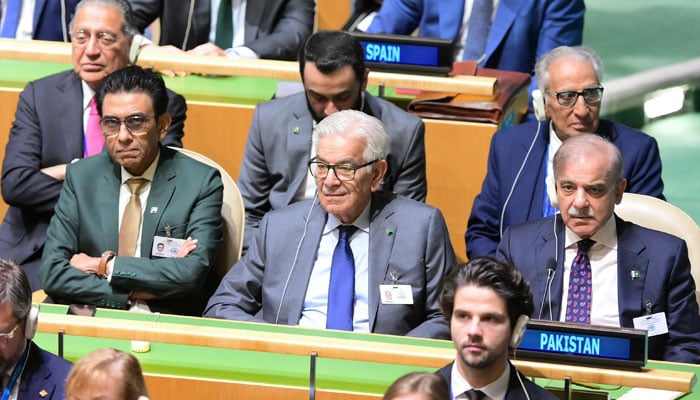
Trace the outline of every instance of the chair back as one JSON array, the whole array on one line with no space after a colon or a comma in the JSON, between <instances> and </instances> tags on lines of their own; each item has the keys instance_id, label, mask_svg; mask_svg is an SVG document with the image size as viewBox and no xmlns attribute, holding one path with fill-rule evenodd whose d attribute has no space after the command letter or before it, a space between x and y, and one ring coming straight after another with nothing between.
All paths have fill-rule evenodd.
<instances>
[{"instance_id":1,"label":"chair back","mask_svg":"<svg viewBox=\"0 0 700 400\"><path fill-rule=\"evenodd\" d=\"M616 206L615 213L623 219L644 227L668 233L685 240L688 247L689 257L691 265L691 273L696 285L696 297L700 305L700 228L692 218L679 208L667 202L651 196L632 193L624 193L620 204Z\"/></svg>"},{"instance_id":2,"label":"chair back","mask_svg":"<svg viewBox=\"0 0 700 400\"><path fill-rule=\"evenodd\" d=\"M221 215L222 213L222 234L223 240L218 252L215 268L218 276L223 277L226 273L238 260L241 256L245 223L245 211L242 197L236 183L223 167L209 158L199 153L189 149L170 147L196 160L219 170L224 188Z\"/></svg>"}]
</instances>

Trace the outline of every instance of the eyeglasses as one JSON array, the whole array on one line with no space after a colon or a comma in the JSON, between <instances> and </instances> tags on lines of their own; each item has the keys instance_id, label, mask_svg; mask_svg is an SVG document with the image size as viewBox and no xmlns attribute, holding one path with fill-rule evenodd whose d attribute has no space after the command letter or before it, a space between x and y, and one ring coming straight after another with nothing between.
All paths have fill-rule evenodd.
<instances>
[{"instance_id":1,"label":"eyeglasses","mask_svg":"<svg viewBox=\"0 0 700 400\"><path fill-rule=\"evenodd\" d=\"M371 165L380 160L374 160L361 165L345 164L330 164L314 159L312 159L308 164L311 174L317 179L325 179L331 170L333 170L337 178L341 181L350 181L354 179L357 170Z\"/></svg>"},{"instance_id":2,"label":"eyeglasses","mask_svg":"<svg viewBox=\"0 0 700 400\"><path fill-rule=\"evenodd\" d=\"M580 92L572 91L561 91L556 93L555 96L558 102L561 106L568 107L572 107L577 101L579 96L583 96L584 100L587 104L593 104L601 102L603 91L603 87L593 87L591 88L587 88Z\"/></svg>"},{"instance_id":3,"label":"eyeglasses","mask_svg":"<svg viewBox=\"0 0 700 400\"><path fill-rule=\"evenodd\" d=\"M118 135L120 131L122 122L133 136L141 136L148 133L147 124L150 119L148 116L142 115L130 115L123 120L113 117L103 117L100 121L100 126L105 137L112 137Z\"/></svg>"},{"instance_id":4,"label":"eyeglasses","mask_svg":"<svg viewBox=\"0 0 700 400\"><path fill-rule=\"evenodd\" d=\"M0 333L0 343L2 343L6 344L11 340L14 338L16 332L19 327L19 321L15 326L10 332L6 333Z\"/></svg>"},{"instance_id":5,"label":"eyeglasses","mask_svg":"<svg viewBox=\"0 0 700 400\"><path fill-rule=\"evenodd\" d=\"M102 31L95 34L98 45L102 48L105 49L109 48L115 44L120 38L120 37L110 32ZM71 40L74 45L81 47L86 45L89 41L93 34L85 30L81 29L71 33Z\"/></svg>"}]
</instances>

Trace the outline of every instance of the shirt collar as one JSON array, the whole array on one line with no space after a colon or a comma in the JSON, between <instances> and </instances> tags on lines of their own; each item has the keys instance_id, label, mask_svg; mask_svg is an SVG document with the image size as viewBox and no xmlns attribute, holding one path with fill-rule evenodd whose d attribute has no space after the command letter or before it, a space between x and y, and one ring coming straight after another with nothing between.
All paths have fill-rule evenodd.
<instances>
[{"instance_id":1,"label":"shirt collar","mask_svg":"<svg viewBox=\"0 0 700 400\"><path fill-rule=\"evenodd\" d=\"M507 393L510 376L510 366L507 361L505 367L499 378L481 388L476 388L484 393L491 399L504 399ZM475 389L458 371L455 360L452 365L451 375L452 387L451 387L453 398L471 389Z\"/></svg>"},{"instance_id":2,"label":"shirt collar","mask_svg":"<svg viewBox=\"0 0 700 400\"><path fill-rule=\"evenodd\" d=\"M89 104L91 100L95 95L96 93L85 81L81 80L81 85L83 97L82 99L83 105L83 110L87 110L89 108Z\"/></svg>"},{"instance_id":3,"label":"shirt collar","mask_svg":"<svg viewBox=\"0 0 700 400\"><path fill-rule=\"evenodd\" d=\"M152 182L154 177L155 172L158 164L160 155L160 150L156 157L149 167L144 172L140 177L146 179L150 182ZM122 165L121 170L121 183L124 184L127 180L136 176L130 174Z\"/></svg>"},{"instance_id":4,"label":"shirt collar","mask_svg":"<svg viewBox=\"0 0 700 400\"><path fill-rule=\"evenodd\" d=\"M609 248L616 249L617 247L617 238L615 217L614 213L608 220L590 239L596 241L594 246L603 245ZM576 246L578 241L582 240L581 238L567 227L565 229L566 236L565 243L565 248Z\"/></svg>"},{"instance_id":5,"label":"shirt collar","mask_svg":"<svg viewBox=\"0 0 700 400\"><path fill-rule=\"evenodd\" d=\"M356 220L352 224L360 230L366 233L369 233L369 226L370 224L369 217L371 206L371 198L370 200ZM330 233L340 225L344 225L335 216L329 213L327 221L323 233L324 235Z\"/></svg>"}]
</instances>

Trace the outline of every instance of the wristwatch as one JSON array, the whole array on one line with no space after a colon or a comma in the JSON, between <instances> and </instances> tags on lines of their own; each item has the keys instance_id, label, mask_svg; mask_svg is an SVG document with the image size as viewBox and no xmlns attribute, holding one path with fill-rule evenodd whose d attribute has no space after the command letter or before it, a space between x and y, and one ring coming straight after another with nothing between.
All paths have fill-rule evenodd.
<instances>
[{"instance_id":1,"label":"wristwatch","mask_svg":"<svg viewBox=\"0 0 700 400\"><path fill-rule=\"evenodd\" d=\"M101 255L101 258L98 265L97 274L100 277L105 277L107 274L107 263L111 260L116 256L115 252L110 250L106 250L108 251L104 251Z\"/></svg>"}]
</instances>

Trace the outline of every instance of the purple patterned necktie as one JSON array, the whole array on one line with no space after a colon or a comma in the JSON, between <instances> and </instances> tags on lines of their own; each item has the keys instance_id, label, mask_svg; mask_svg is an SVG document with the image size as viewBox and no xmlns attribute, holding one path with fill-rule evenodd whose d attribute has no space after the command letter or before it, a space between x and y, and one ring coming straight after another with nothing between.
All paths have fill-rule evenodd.
<instances>
[{"instance_id":1,"label":"purple patterned necktie","mask_svg":"<svg viewBox=\"0 0 700 400\"><path fill-rule=\"evenodd\" d=\"M586 324L590 324L590 316L592 292L592 276L590 260L588 256L588 251L595 242L589 239L578 241L578 252L572 264L570 274L566 313L566 322L572 322Z\"/></svg>"}]
</instances>

